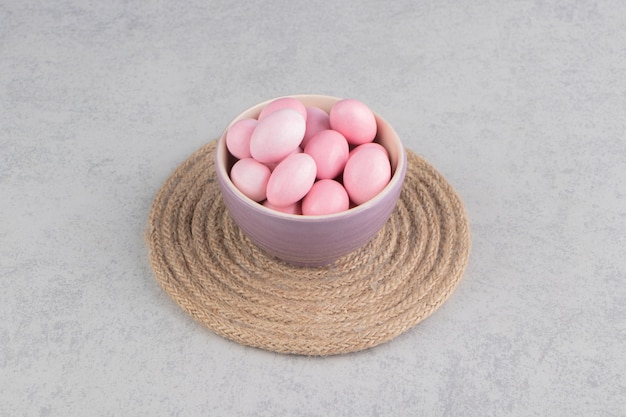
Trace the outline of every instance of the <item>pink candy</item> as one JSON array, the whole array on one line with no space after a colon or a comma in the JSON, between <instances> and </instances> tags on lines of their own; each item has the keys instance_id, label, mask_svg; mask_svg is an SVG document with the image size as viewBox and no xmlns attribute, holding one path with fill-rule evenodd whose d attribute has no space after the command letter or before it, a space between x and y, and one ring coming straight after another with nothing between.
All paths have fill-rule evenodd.
<instances>
[{"instance_id":1,"label":"pink candy","mask_svg":"<svg viewBox=\"0 0 626 417\"><path fill-rule=\"evenodd\" d=\"M251 157L250 150L250 140L253 132L258 125L258 121L255 119L243 119L233 124L227 132L226 139L226 144L229 151L232 155L239 159L247 158Z\"/></svg>"},{"instance_id":2,"label":"pink candy","mask_svg":"<svg viewBox=\"0 0 626 417\"><path fill-rule=\"evenodd\" d=\"M311 138L318 133L323 130L327 130L331 129L329 115L323 110L319 108L315 107L306 107L307 116L306 123L306 129L304 137L301 146L305 148Z\"/></svg>"},{"instance_id":3,"label":"pink candy","mask_svg":"<svg viewBox=\"0 0 626 417\"><path fill-rule=\"evenodd\" d=\"M305 153L297 153L289 156L279 163L271 174L267 184L267 198L270 204L277 206L287 206L295 204L307 194L313 185L316 177L316 166L312 157Z\"/></svg>"},{"instance_id":4,"label":"pink candy","mask_svg":"<svg viewBox=\"0 0 626 417\"><path fill-rule=\"evenodd\" d=\"M263 164L251 158L245 158L237 161L233 166L230 173L231 179L237 188L245 195L251 199L258 202L263 201L266 197L266 190L270 178L271 172L269 168Z\"/></svg>"},{"instance_id":5,"label":"pink candy","mask_svg":"<svg viewBox=\"0 0 626 417\"><path fill-rule=\"evenodd\" d=\"M353 153L353 155L347 161L343 175L343 182L346 189L351 200L358 205L363 203L369 200L379 193L387 184L391 177L391 168L389 160L385 152L373 147L369 147Z\"/></svg>"},{"instance_id":6,"label":"pink candy","mask_svg":"<svg viewBox=\"0 0 626 417\"><path fill-rule=\"evenodd\" d=\"M307 110L301 102L294 98L284 97L275 100L269 103L260 113L258 117L258 121L262 121L266 117L275 111L287 108L295 110L299 112L303 117L306 122L307 118Z\"/></svg>"},{"instance_id":7,"label":"pink candy","mask_svg":"<svg viewBox=\"0 0 626 417\"><path fill-rule=\"evenodd\" d=\"M312 156L317 166L317 179L332 179L338 176L342 171L348 159L349 151L349 146L347 141L340 133L333 130L323 130L312 137L304 149L304 152Z\"/></svg>"},{"instance_id":8,"label":"pink candy","mask_svg":"<svg viewBox=\"0 0 626 417\"><path fill-rule=\"evenodd\" d=\"M261 112L258 119L243 119L232 125L226 135L226 144L229 151L237 160L231 169L230 176L236 187L249 198L279 212L300 215L325 215L341 212L368 201L381 192L391 179L391 165L386 149L375 141L377 126L375 116L365 104L353 99L345 99L335 103L328 114L323 110L316 107L306 107L295 98L285 97L270 102Z\"/></svg>"},{"instance_id":9,"label":"pink candy","mask_svg":"<svg viewBox=\"0 0 626 417\"><path fill-rule=\"evenodd\" d=\"M310 191L307 193L302 202L302 213L305 215L322 215L335 213L348 210L350 202L348 194L343 186L337 181L329 179L324 179L315 182Z\"/></svg>"},{"instance_id":10,"label":"pink candy","mask_svg":"<svg viewBox=\"0 0 626 417\"><path fill-rule=\"evenodd\" d=\"M376 119L370 109L364 104L359 101L352 99L345 99L336 103L332 108L329 116L331 128L339 132L344 135L350 144L355 145L359 145L373 141L376 135L377 129Z\"/></svg>"},{"instance_id":11,"label":"pink candy","mask_svg":"<svg viewBox=\"0 0 626 417\"><path fill-rule=\"evenodd\" d=\"M259 121L250 138L250 153L252 157L260 162L265 163L277 162L296 150L300 144L304 136L306 126L306 122L303 116L297 111L289 108L277 110L266 116L263 120Z\"/></svg>"}]
</instances>

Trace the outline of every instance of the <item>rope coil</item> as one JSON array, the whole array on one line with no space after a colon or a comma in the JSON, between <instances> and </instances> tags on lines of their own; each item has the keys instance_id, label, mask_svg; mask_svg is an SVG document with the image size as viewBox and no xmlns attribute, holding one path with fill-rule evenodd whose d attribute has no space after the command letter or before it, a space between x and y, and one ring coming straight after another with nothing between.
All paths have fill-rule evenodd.
<instances>
[{"instance_id":1,"label":"rope coil","mask_svg":"<svg viewBox=\"0 0 626 417\"><path fill-rule=\"evenodd\" d=\"M160 285L183 310L215 333L239 343L277 352L310 355L332 355L362 350L390 340L412 327L433 313L450 295L460 281L468 261L470 245L469 227L463 206L453 189L435 169L414 153L407 149L408 167L402 192L394 213L379 233L364 247L327 266L310 268L289 265L266 254L248 239L230 217L221 197L214 167L215 140L198 150L174 171L161 188L152 204L146 236L153 273Z\"/></svg>"}]
</instances>

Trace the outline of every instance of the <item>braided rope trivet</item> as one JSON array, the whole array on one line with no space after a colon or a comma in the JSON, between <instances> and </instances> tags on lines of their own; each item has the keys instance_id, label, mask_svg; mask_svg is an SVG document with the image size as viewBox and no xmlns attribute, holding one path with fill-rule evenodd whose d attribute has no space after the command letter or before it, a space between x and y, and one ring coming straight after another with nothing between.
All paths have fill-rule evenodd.
<instances>
[{"instance_id":1,"label":"braided rope trivet","mask_svg":"<svg viewBox=\"0 0 626 417\"><path fill-rule=\"evenodd\" d=\"M362 350L390 340L429 316L448 298L460 280L468 260L470 240L468 226L463 206L453 189L439 173L425 161L408 149L408 167L404 187L396 209L382 230L365 246L328 266L316 268L291 266L262 252L236 226L227 211L220 194L214 167L215 140L200 149L175 170L159 191L152 206L147 234L152 267L159 284L187 313L216 333L239 343L278 352L311 355L330 355Z\"/></svg>"}]
</instances>

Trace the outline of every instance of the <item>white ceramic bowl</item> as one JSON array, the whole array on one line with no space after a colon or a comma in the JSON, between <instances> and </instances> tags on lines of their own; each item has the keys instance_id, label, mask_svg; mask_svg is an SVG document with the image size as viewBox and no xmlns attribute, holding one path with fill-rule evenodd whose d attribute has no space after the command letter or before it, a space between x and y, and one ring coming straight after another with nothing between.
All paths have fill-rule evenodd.
<instances>
[{"instance_id":1,"label":"white ceramic bowl","mask_svg":"<svg viewBox=\"0 0 626 417\"><path fill-rule=\"evenodd\" d=\"M378 195L366 202L343 212L328 215L310 216L287 214L270 209L250 199L241 193L230 180L229 173L235 160L228 152L225 139L228 128L236 122L244 118L256 118L264 107L275 99L271 99L247 109L230 122L218 140L215 157L217 176L224 201L233 219L246 235L261 248L267 252L291 264L307 266L319 266L331 263L341 257L361 247L371 240L387 221L395 207L401 191L406 172L407 164L405 150L395 130L383 119L375 114L378 132L375 140L387 149L391 161L392 175L390 182ZM341 98L320 95L292 95L306 106L315 106L327 111Z\"/></svg>"}]
</instances>

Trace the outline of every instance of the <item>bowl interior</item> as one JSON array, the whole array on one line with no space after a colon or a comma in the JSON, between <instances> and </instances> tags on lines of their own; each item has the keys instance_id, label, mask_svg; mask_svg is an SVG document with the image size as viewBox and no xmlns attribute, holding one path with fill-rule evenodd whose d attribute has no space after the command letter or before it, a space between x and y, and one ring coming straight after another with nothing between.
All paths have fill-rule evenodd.
<instances>
[{"instance_id":1,"label":"bowl interior","mask_svg":"<svg viewBox=\"0 0 626 417\"><path fill-rule=\"evenodd\" d=\"M230 170L236 159L228 152L225 139L228 128L238 121L247 118L257 118L263 108L276 98L258 104L246 110L233 119L224 130L219 139L216 151L216 167L219 177L225 186L232 190L241 203L248 205L270 216L285 218L290 218L297 221L307 222L340 217L354 214L371 206L384 197L387 191L397 183L403 180L401 173L405 171L406 158L404 148L395 130L381 117L374 113L377 124L377 133L375 141L383 146L389 154L392 170L392 174L389 184L376 196L370 200L345 211L328 215L308 216L289 214L276 211L266 207L250 199L238 190L230 179ZM328 113L334 104L342 98L320 95L291 95L307 106L314 106L320 108Z\"/></svg>"}]
</instances>

